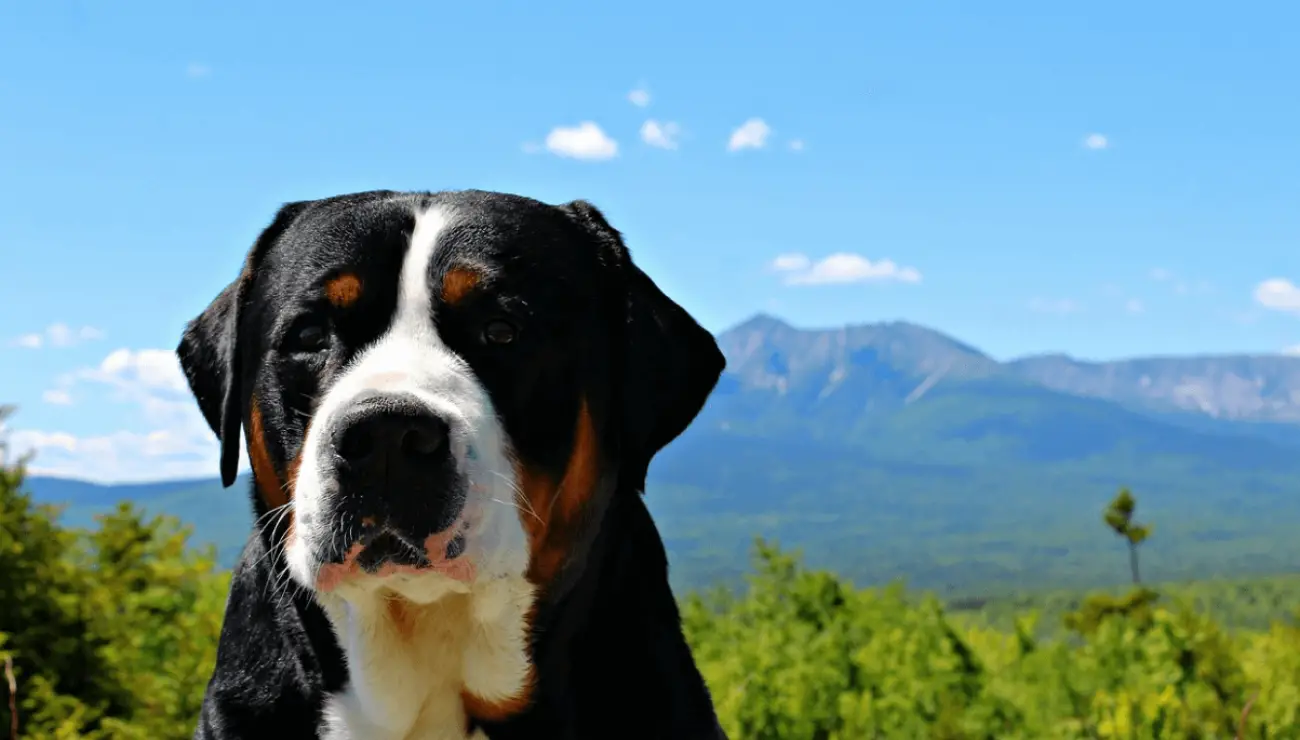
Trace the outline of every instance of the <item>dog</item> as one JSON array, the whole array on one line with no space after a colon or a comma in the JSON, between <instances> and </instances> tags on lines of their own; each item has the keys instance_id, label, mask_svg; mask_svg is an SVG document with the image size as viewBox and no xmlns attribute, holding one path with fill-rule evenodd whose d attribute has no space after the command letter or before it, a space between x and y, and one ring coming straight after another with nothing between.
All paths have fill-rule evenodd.
<instances>
[{"instance_id":1,"label":"dog","mask_svg":"<svg viewBox=\"0 0 1300 740\"><path fill-rule=\"evenodd\" d=\"M252 471L250 493L257 520L233 573L215 664L198 717L195 740L350 740L722 738L713 702L686 643L668 580L665 547L644 503L645 472L654 455L692 424L720 378L726 363L713 337L633 263L622 236L595 206L581 199L556 206L513 194L468 190L443 192L373 191L284 204L252 245L239 275L185 328L176 352L198 407L220 443L220 472L226 488L235 483L242 436Z\"/></svg>"}]
</instances>

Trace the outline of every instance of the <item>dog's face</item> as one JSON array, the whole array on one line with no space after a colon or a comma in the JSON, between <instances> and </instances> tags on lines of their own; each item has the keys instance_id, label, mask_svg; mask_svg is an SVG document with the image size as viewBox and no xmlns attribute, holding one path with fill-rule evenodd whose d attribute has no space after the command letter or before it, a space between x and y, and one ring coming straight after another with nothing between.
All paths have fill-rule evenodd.
<instances>
[{"instance_id":1,"label":"dog's face","mask_svg":"<svg viewBox=\"0 0 1300 740\"><path fill-rule=\"evenodd\" d=\"M640 485L650 458L693 420L719 377L724 363L713 338L633 265L619 235L592 206L580 201L556 207L516 196L471 191L431 194L375 192L286 205L252 248L242 274L188 327L177 351L201 410L223 445L222 472L226 486L234 481L241 428L256 481L258 523L283 552L293 579L319 593L360 594L386 589L421 604L492 579L524 576L541 587L558 574L596 523L619 474Z\"/></svg>"}]
</instances>

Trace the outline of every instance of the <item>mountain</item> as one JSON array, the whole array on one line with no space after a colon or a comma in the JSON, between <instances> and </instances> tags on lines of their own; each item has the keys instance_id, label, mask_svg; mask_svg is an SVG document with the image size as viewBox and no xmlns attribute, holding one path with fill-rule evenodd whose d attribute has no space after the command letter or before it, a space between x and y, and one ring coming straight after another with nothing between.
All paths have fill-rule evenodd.
<instances>
[{"instance_id":1,"label":"mountain","mask_svg":"<svg viewBox=\"0 0 1300 740\"><path fill-rule=\"evenodd\" d=\"M1059 391L1159 410L1195 412L1215 418L1249 421L1300 422L1300 357L1270 355L1262 356L1223 356L1151 358L1106 362L1083 362L1060 355L1046 355L1017 360L1006 365L1011 374Z\"/></svg>"},{"instance_id":2,"label":"mountain","mask_svg":"<svg viewBox=\"0 0 1300 740\"><path fill-rule=\"evenodd\" d=\"M968 345L922 326L897 322L807 331L761 314L718 336L729 367L696 423L656 459L647 482L648 499L669 547L675 585L689 587L736 580L747 568L747 550L755 534L802 548L811 564L833 568L862 584L905 577L911 584L957 594L1034 586L1101 585L1126 576L1124 548L1101 524L1100 511L1119 485L1131 486L1139 498L1138 518L1155 522L1155 535L1144 549L1144 573L1155 579L1293 570L1300 562L1300 497L1300 357L1153 358L1094 364L1051 355L1000 363ZM134 497L152 511L167 511L194 524L199 541L216 542L224 562L236 555L249 526L244 491L222 491L216 481L83 489L67 482L34 478L30 486L40 499L69 501L68 518L81 520L120 497Z\"/></svg>"}]
</instances>

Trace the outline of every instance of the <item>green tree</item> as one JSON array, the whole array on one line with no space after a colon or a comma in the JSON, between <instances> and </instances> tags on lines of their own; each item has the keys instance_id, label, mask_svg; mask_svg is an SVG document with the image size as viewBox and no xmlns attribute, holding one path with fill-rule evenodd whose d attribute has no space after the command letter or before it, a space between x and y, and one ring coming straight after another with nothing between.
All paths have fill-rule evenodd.
<instances>
[{"instance_id":1,"label":"green tree","mask_svg":"<svg viewBox=\"0 0 1300 740\"><path fill-rule=\"evenodd\" d=\"M98 527L88 531L61 527L56 507L35 505L23 488L25 459L10 463L0 457L0 658L12 658L18 691L17 704L23 739L159 740L189 738L214 659L228 576L215 572L212 553L190 550L186 545L187 532L167 517L148 518L126 502L99 518ZM7 702L0 702L0 727L8 727L11 719ZM0 420L12 411L4 408Z\"/></svg>"},{"instance_id":2,"label":"green tree","mask_svg":"<svg viewBox=\"0 0 1300 740\"><path fill-rule=\"evenodd\" d=\"M747 592L687 597L682 610L684 627L728 735L749 740L856 740L860 738L916 738L1026 740L1199 740L1300 738L1300 629L1279 624L1268 632L1233 635L1183 604L1156 606L1148 589L1138 588L1125 598L1095 601L1077 617L1077 629L1055 640L1035 637L1033 612L1007 631L952 621L934 598L905 592L901 586L856 590L831 574L804 569L797 558L759 541ZM1246 723L1240 718L1251 697L1257 698Z\"/></svg>"},{"instance_id":3,"label":"green tree","mask_svg":"<svg viewBox=\"0 0 1300 740\"><path fill-rule=\"evenodd\" d=\"M1140 524L1133 521L1133 516L1136 506L1136 500L1128 488L1122 488L1104 511L1104 520L1108 527L1125 540L1129 554L1131 574L1134 585L1140 585L1138 554L1138 547L1150 536L1152 527L1148 524Z\"/></svg>"}]
</instances>

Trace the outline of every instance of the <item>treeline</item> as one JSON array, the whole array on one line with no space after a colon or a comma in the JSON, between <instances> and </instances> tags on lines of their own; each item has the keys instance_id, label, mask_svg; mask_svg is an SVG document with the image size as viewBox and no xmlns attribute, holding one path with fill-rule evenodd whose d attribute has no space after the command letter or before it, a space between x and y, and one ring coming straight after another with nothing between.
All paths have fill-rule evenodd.
<instances>
[{"instance_id":1,"label":"treeline","mask_svg":"<svg viewBox=\"0 0 1300 740\"><path fill-rule=\"evenodd\" d=\"M714 592L687 598L682 606L685 626L726 728L734 740L821 740L873 738L1011 739L1094 738L1235 738L1300 738L1300 629L1280 622L1263 631L1229 633L1208 618L1139 587L1123 597L1097 595L1064 616L1065 634L1048 640L1035 637L1034 614L1023 615L1009 631L952 619L937 600L906 593L901 587L855 590L829 573L805 570L794 556L761 542L756 547L752 580L745 593ZM126 503L91 531L60 528L54 508L35 505L22 488L21 466L0 465L0 660L6 661L17 690L5 702L6 684L0 681L0 739L7 737L16 708L21 739L181 740L190 737L214 654L228 582L207 553L187 549L184 530L165 518L148 519Z\"/></svg>"},{"instance_id":2,"label":"treeline","mask_svg":"<svg viewBox=\"0 0 1300 740\"><path fill-rule=\"evenodd\" d=\"M1033 740L1088 738L1193 740L1300 738L1300 628L1280 621L1263 631L1228 632L1208 617L1141 586L1120 597L1098 594L1064 617L1064 635L1050 639L1035 638L1035 613L1024 614L1008 631L954 621L935 598L913 598L900 587L854 590L829 573L805 570L796 557L759 542L749 589L743 594L718 593L687 598L683 612L688 634L730 736L750 740L842 740L866 738L1018 739Z\"/></svg>"}]
</instances>

